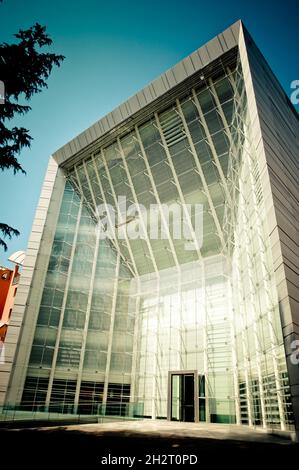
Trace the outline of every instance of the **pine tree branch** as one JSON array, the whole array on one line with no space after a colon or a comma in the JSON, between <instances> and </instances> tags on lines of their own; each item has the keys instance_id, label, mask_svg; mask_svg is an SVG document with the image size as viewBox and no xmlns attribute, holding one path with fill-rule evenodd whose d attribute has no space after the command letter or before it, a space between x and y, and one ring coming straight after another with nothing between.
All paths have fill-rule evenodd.
<instances>
[{"instance_id":1,"label":"pine tree branch","mask_svg":"<svg viewBox=\"0 0 299 470\"><path fill-rule=\"evenodd\" d=\"M20 232L16 229L15 229L4 223L0 223L0 231L5 239L7 236L10 240L12 237L13 236L19 236L20 234ZM4 251L7 251L7 245L3 238L0 237L0 247L1 245L4 249Z\"/></svg>"}]
</instances>

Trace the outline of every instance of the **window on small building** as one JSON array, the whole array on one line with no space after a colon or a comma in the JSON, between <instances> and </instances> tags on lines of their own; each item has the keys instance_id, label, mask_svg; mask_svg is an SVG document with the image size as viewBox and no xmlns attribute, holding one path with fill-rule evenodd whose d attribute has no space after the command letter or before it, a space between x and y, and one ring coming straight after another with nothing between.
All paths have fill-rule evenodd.
<instances>
[{"instance_id":1,"label":"window on small building","mask_svg":"<svg viewBox=\"0 0 299 470\"><path fill-rule=\"evenodd\" d=\"M8 318L10 319L12 312L12 307L9 311L9 317Z\"/></svg>"},{"instance_id":2,"label":"window on small building","mask_svg":"<svg viewBox=\"0 0 299 470\"><path fill-rule=\"evenodd\" d=\"M14 297L16 295L17 291L17 286L14 291Z\"/></svg>"}]
</instances>

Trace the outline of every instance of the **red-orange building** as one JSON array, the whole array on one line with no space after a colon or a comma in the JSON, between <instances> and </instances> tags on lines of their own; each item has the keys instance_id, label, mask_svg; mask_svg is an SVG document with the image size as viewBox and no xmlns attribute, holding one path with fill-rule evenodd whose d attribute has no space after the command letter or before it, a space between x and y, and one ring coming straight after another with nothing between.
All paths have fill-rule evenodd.
<instances>
[{"instance_id":1,"label":"red-orange building","mask_svg":"<svg viewBox=\"0 0 299 470\"><path fill-rule=\"evenodd\" d=\"M0 267L0 341L4 341L6 334L7 328L10 318L19 282L20 275L19 271L19 267L17 264L14 269L4 267Z\"/></svg>"}]
</instances>

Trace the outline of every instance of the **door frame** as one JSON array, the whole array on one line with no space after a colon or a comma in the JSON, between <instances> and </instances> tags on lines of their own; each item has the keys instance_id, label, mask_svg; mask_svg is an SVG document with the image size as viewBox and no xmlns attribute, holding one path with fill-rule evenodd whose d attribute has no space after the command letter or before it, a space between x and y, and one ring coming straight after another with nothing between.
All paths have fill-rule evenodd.
<instances>
[{"instance_id":1,"label":"door frame","mask_svg":"<svg viewBox=\"0 0 299 470\"><path fill-rule=\"evenodd\" d=\"M194 379L194 422L197 423L199 422L199 399L198 401L199 394L198 379L199 375L197 370L181 370L177 371L168 371L168 385L167 408L167 420L171 421L172 407L172 376L177 375L193 375Z\"/></svg>"}]
</instances>

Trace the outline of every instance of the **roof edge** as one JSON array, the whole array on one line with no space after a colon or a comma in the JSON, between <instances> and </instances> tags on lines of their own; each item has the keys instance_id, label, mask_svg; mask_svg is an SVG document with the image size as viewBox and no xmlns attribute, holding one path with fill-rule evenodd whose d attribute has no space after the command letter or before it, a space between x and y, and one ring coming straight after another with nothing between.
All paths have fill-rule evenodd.
<instances>
[{"instance_id":1,"label":"roof edge","mask_svg":"<svg viewBox=\"0 0 299 470\"><path fill-rule=\"evenodd\" d=\"M238 20L221 33L216 36L155 79L142 89L122 103L117 107L53 153L53 157L60 166L83 149L99 139L112 130L120 125L143 108L168 92L177 85L203 68L233 48L238 45L240 28L243 24L241 20Z\"/></svg>"}]
</instances>

